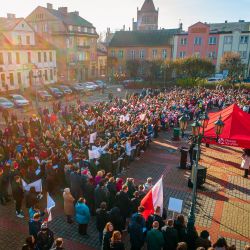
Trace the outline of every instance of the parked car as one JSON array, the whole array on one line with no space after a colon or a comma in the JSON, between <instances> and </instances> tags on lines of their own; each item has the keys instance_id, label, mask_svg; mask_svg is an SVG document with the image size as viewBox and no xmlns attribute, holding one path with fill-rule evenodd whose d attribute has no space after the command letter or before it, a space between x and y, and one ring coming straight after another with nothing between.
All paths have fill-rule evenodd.
<instances>
[{"instance_id":1,"label":"parked car","mask_svg":"<svg viewBox=\"0 0 250 250\"><path fill-rule=\"evenodd\" d=\"M0 97L0 110L9 109L13 108L14 107L14 103L8 100L8 99L4 97Z\"/></svg>"},{"instance_id":2,"label":"parked car","mask_svg":"<svg viewBox=\"0 0 250 250\"><path fill-rule=\"evenodd\" d=\"M62 98L64 94L63 93L62 91L57 88L53 87L50 87L48 88L50 93L51 93L53 97L58 98Z\"/></svg>"},{"instance_id":3,"label":"parked car","mask_svg":"<svg viewBox=\"0 0 250 250\"><path fill-rule=\"evenodd\" d=\"M52 100L53 96L52 95L47 92L49 91L44 90L40 90L38 91L37 92L38 98L43 101L47 101Z\"/></svg>"},{"instance_id":4,"label":"parked car","mask_svg":"<svg viewBox=\"0 0 250 250\"><path fill-rule=\"evenodd\" d=\"M82 93L85 92L85 89L82 83L76 83L72 85L71 88L74 92L78 93Z\"/></svg>"},{"instance_id":5,"label":"parked car","mask_svg":"<svg viewBox=\"0 0 250 250\"><path fill-rule=\"evenodd\" d=\"M96 84L92 82L86 82L82 84L84 87L86 92L87 91L93 91L97 90L99 86Z\"/></svg>"},{"instance_id":6,"label":"parked car","mask_svg":"<svg viewBox=\"0 0 250 250\"><path fill-rule=\"evenodd\" d=\"M64 85L60 85L59 88L65 95L69 95L72 94L72 91L69 86Z\"/></svg>"},{"instance_id":7,"label":"parked car","mask_svg":"<svg viewBox=\"0 0 250 250\"><path fill-rule=\"evenodd\" d=\"M21 95L17 94L11 94L10 97L11 101L13 101L14 105L17 107L24 107L29 105L30 104L29 100L28 100Z\"/></svg>"},{"instance_id":8,"label":"parked car","mask_svg":"<svg viewBox=\"0 0 250 250\"><path fill-rule=\"evenodd\" d=\"M95 82L96 86L97 84L99 89L106 88L107 88L107 85L104 81L100 80L96 80Z\"/></svg>"}]
</instances>

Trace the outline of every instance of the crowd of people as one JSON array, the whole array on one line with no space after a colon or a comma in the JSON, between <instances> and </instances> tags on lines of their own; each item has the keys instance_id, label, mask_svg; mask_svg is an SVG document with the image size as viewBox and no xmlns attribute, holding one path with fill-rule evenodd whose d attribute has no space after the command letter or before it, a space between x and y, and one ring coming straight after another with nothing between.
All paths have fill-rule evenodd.
<instances>
[{"instance_id":1,"label":"crowd of people","mask_svg":"<svg viewBox=\"0 0 250 250\"><path fill-rule=\"evenodd\" d=\"M54 237L44 220L48 216L46 209L43 213L38 205L46 192L52 195L57 195L63 189L64 206L67 223L78 222L78 233L88 238L88 226L91 215L95 215L99 239L103 249L125 249L121 240L124 230L128 230L130 237L131 249L141 249L146 241L149 249L187 249L195 249L200 246L208 249L211 245L197 245L197 240L210 237L206 232L199 236L196 232L192 232L192 238L187 232L183 215L174 220L167 220L165 213L156 207L155 213L146 220L141 216L143 208L139 206L141 200L153 184L152 178L148 178L144 185L138 185L133 178L121 179L118 175L127 169L131 161L140 159L153 138L158 138L160 130L167 131L171 127L178 126L178 118L185 112L191 120L198 116L202 111L216 107L221 109L232 103L237 103L244 111L249 112L250 100L250 93L245 90L224 90L220 88L213 90L208 90L200 88L186 90L179 88L168 90L159 90L145 89L139 94L126 95L125 99L110 97L110 102L101 102L91 106L79 100L73 105L59 102L53 104L52 110L46 107L40 108L38 114L34 115L29 119L18 120L14 112L10 115L6 110L2 114L6 124L5 130L0 130L0 200L3 205L10 201L9 186L11 186L12 194L16 207L16 215L20 218L24 217L22 209L24 199L29 210L29 220L30 236L27 240L26 245L32 245L38 249L50 249L54 241ZM31 188L28 192L24 191L23 182L30 183L41 179L43 187L43 195L37 193L36 188ZM57 250L62 248L63 240L59 238L54 244ZM45 238L49 242L47 247L40 247Z\"/></svg>"}]
</instances>

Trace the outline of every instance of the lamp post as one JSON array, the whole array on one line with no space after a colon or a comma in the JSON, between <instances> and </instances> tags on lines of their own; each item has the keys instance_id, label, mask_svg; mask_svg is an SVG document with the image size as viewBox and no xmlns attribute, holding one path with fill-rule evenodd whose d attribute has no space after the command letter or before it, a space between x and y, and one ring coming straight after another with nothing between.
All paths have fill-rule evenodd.
<instances>
[{"instance_id":1,"label":"lamp post","mask_svg":"<svg viewBox=\"0 0 250 250\"><path fill-rule=\"evenodd\" d=\"M192 202L190 212L188 218L188 230L191 231L194 229L195 221L195 210L196 206L197 188L197 179L198 165L201 147L202 139L205 138L204 133L204 131L208 124L209 120L209 118L205 112L200 118L200 122L197 120L191 125L192 129L192 138L193 140L196 144L195 148L196 150L196 161L194 166L193 175L193 181L192 198ZM223 121L221 119L221 115L218 120L213 124L215 124L215 128L216 140L218 140L218 138L222 133L224 125ZM202 127L202 132L201 130Z\"/></svg>"}]
</instances>

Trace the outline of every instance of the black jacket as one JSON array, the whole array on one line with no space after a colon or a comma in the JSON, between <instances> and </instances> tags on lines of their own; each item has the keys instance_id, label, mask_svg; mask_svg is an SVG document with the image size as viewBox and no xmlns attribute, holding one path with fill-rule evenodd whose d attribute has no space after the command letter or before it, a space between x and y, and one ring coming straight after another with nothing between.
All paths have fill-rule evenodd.
<instances>
[{"instance_id":1,"label":"black jacket","mask_svg":"<svg viewBox=\"0 0 250 250\"><path fill-rule=\"evenodd\" d=\"M37 238L37 246L39 250L47 250L51 249L52 246L54 242L54 236L53 232L49 229L47 229L45 233L41 231L38 233Z\"/></svg>"},{"instance_id":2,"label":"black jacket","mask_svg":"<svg viewBox=\"0 0 250 250\"><path fill-rule=\"evenodd\" d=\"M99 209L96 210L96 226L98 231L101 232L104 230L105 226L109 221L110 216L109 216L108 212L104 209L99 208Z\"/></svg>"},{"instance_id":3,"label":"black jacket","mask_svg":"<svg viewBox=\"0 0 250 250\"><path fill-rule=\"evenodd\" d=\"M23 199L24 195L24 189L23 191L22 184L20 183L18 183L14 181L12 187L12 193L14 200L18 200Z\"/></svg>"},{"instance_id":4,"label":"black jacket","mask_svg":"<svg viewBox=\"0 0 250 250\"><path fill-rule=\"evenodd\" d=\"M172 227L172 228L165 226L163 228L162 226L162 231L165 243L164 244L164 250L175 250L177 246L178 242L178 233L176 229Z\"/></svg>"},{"instance_id":5,"label":"black jacket","mask_svg":"<svg viewBox=\"0 0 250 250\"><path fill-rule=\"evenodd\" d=\"M117 193L116 198L116 204L117 206L120 210L121 215L124 217L128 217L130 215L131 211L131 202L129 198L128 194L122 191L121 191Z\"/></svg>"},{"instance_id":6,"label":"black jacket","mask_svg":"<svg viewBox=\"0 0 250 250\"><path fill-rule=\"evenodd\" d=\"M125 248L124 243L120 242L116 242L114 243L110 243L110 249L115 250L125 250Z\"/></svg>"}]
</instances>

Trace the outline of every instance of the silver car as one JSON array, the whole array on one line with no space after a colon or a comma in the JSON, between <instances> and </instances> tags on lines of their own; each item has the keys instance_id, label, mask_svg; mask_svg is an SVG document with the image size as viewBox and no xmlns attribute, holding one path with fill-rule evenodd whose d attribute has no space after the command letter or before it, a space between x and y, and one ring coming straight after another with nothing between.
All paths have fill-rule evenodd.
<instances>
[{"instance_id":1,"label":"silver car","mask_svg":"<svg viewBox=\"0 0 250 250\"><path fill-rule=\"evenodd\" d=\"M14 107L14 103L8 100L8 99L4 97L0 97L0 110L9 109L13 108Z\"/></svg>"},{"instance_id":2,"label":"silver car","mask_svg":"<svg viewBox=\"0 0 250 250\"><path fill-rule=\"evenodd\" d=\"M29 100L28 100L21 95L17 94L11 94L10 97L11 99L14 103L16 107L24 107L29 105L30 104Z\"/></svg>"}]
</instances>

